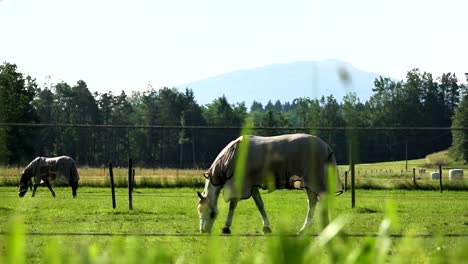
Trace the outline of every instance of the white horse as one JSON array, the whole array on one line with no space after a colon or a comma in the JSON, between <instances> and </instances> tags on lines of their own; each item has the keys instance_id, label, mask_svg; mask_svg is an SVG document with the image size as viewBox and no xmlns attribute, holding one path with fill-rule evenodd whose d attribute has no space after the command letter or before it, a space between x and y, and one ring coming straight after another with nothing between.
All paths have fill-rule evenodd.
<instances>
[{"instance_id":1,"label":"white horse","mask_svg":"<svg viewBox=\"0 0 468 264\"><path fill-rule=\"evenodd\" d=\"M251 135L242 136L230 142L218 155L211 166L204 174L206 179L203 193L197 192L200 199L197 207L200 219L200 233L210 233L218 212L217 201L222 189L224 189L224 198L226 202L230 202L228 215L222 232L229 235L234 212L239 200L246 199L252 196L263 220L263 233L271 233L270 224L258 187L267 188L271 190L289 188L304 188L308 198L308 209L305 221L299 233L306 231L311 225L315 206L320 195L327 192L327 177L336 176L337 186L331 186L339 195L342 191L341 182L339 178L335 157L330 147L318 137L306 134L290 134L270 137L251 136ZM332 169L328 169L329 164Z\"/></svg>"}]
</instances>

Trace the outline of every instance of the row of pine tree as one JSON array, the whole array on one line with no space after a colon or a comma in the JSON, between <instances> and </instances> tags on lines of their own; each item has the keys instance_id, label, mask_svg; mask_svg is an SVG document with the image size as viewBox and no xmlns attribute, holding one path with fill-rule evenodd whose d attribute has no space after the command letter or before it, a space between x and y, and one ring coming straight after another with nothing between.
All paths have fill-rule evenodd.
<instances>
[{"instance_id":1,"label":"row of pine tree","mask_svg":"<svg viewBox=\"0 0 468 264\"><path fill-rule=\"evenodd\" d=\"M190 87L182 91L172 88L155 89L150 87L145 91L128 94L123 91L119 94L91 92L83 79L72 85L64 83L38 85L34 78L18 72L17 65L5 62L0 67L0 160L2 164L23 164L37 156L70 155L81 165L100 166L110 161L123 165L131 156L140 166L177 167L206 167L226 144L241 133L241 128L249 119L254 129L251 133L259 135L273 135L297 132L313 133L321 137L332 146L340 163L347 163L350 152L358 162L384 161L423 157L429 153L450 148L452 157L466 161L468 156L467 129L446 129L453 126L457 128L468 127L468 113L467 84L462 84L455 74L447 73L435 79L431 74L414 69L408 72L405 79L398 81L381 77L376 79L372 97L367 102L361 102L356 94L350 92L343 98L335 98L331 95L317 99L307 98L297 98L291 102L269 101L264 105L256 100L248 107L242 102L231 103L224 94L206 105L199 105ZM439 127L444 129L410 129L415 127ZM378 129L345 129L350 127L373 128Z\"/></svg>"}]
</instances>

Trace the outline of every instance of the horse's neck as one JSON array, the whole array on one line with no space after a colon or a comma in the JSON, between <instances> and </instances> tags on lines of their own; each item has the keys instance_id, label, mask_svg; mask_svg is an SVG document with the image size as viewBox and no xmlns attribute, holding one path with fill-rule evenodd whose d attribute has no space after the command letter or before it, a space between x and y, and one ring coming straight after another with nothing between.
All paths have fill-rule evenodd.
<instances>
[{"instance_id":1,"label":"horse's neck","mask_svg":"<svg viewBox=\"0 0 468 264\"><path fill-rule=\"evenodd\" d=\"M32 173L29 171L24 170L22 174L20 179L20 183L21 183L25 186L27 186L32 177Z\"/></svg>"},{"instance_id":2,"label":"horse's neck","mask_svg":"<svg viewBox=\"0 0 468 264\"><path fill-rule=\"evenodd\" d=\"M205 191L204 189L205 196L208 201L212 207L217 209L217 201L222 187L213 185L209 179L207 179L205 185Z\"/></svg>"}]
</instances>

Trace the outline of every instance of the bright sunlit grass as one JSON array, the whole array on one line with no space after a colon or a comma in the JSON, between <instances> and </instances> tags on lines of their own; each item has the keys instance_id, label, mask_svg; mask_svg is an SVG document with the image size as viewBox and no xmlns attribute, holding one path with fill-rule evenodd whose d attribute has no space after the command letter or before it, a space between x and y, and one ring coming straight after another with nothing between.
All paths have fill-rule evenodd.
<instances>
[{"instance_id":1,"label":"bright sunlit grass","mask_svg":"<svg viewBox=\"0 0 468 264\"><path fill-rule=\"evenodd\" d=\"M14 243L24 243L26 263L43 262L47 259L73 259L80 263L119 263L126 258L131 263L143 263L149 261L163 262L179 260L185 263L217 263L221 262L236 263L240 262L251 263L261 259L263 263L286 263L290 255L299 254L295 259L302 259L302 263L312 260L316 262L330 263L329 255L333 253L339 263L344 263L347 258L370 258L368 262L356 261L350 263L373 263L378 249L385 249L382 240L390 241L390 253L386 253L384 259L396 263L408 263L405 254L412 254L412 260L435 260L443 255L448 263L457 263L468 241L468 237L438 237L437 234L468 234L468 220L465 215L468 210L468 193L462 192L408 191L357 191L356 208L351 210L349 192L337 197L334 215L345 219L345 225L338 224L328 244L316 244L316 236L300 238L275 236L283 232L287 235L296 233L302 224L306 211L306 196L302 190L283 190L262 194L270 218L273 236L260 236L262 229L260 214L251 200L242 201L236 212L231 236L213 237L198 236L198 217L195 207L197 200L196 189L186 188L138 189L133 196L133 211L128 211L126 189L117 189L117 209L113 210L110 197L110 190L106 188L80 188L77 199L71 199L68 188L57 188L57 198L53 199L47 189L38 190L35 198L31 198L29 192L24 199L18 198L14 187L0 187L0 232L0 254L4 261L11 246L8 237L3 234L11 229L7 223L20 220L10 220L17 215L21 215L25 225L15 232ZM399 225L392 228L382 227L383 220L387 217L385 200L394 200ZM228 203L219 202L219 218L215 223L213 231L216 236L220 234L228 209ZM172 234L175 236L139 236L135 237L91 235L100 233L131 234ZM392 238L386 234L434 234L436 237ZM317 211L310 233L316 235L322 231L318 223L319 215ZM373 235L383 231L382 237L365 239L362 235ZM28 235L28 233L58 233L65 235ZM91 233L83 236L69 235L65 233ZM253 237L238 237L243 234L260 235ZM345 234L361 236L341 236ZM27 235L22 238L22 231Z\"/></svg>"}]
</instances>

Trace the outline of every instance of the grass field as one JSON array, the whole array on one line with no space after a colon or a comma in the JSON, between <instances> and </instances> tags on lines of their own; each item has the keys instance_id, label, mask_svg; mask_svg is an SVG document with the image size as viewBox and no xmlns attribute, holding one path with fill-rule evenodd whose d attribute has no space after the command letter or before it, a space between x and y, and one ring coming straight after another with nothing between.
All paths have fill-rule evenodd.
<instances>
[{"instance_id":1,"label":"grass field","mask_svg":"<svg viewBox=\"0 0 468 264\"><path fill-rule=\"evenodd\" d=\"M448 157L447 151L430 154L426 158L412 160L362 164L356 164L356 188L365 189L406 189L435 190L439 188L439 182L429 179L430 173L439 170L439 164L442 164L442 170L444 189L455 190L468 190L468 164L464 164L456 163ZM162 187L203 187L204 183L204 179L202 176L204 170L200 169L181 169L159 168L149 168L135 167L135 180L137 187L159 188ZM109 172L108 168L95 168L83 166L79 166L78 170L80 177L80 186L95 187L105 187L109 186ZM0 166L0 186L18 186L19 179L23 168L17 167L8 167ZM126 187L128 184L128 168L114 168L113 173L117 187ZM465 180L448 181L448 171L453 168L464 169ZM339 168L341 178L344 182L345 171L349 171L349 165L340 165ZM413 184L413 167L415 170L416 174L417 186Z\"/></svg>"},{"instance_id":2,"label":"grass field","mask_svg":"<svg viewBox=\"0 0 468 264\"><path fill-rule=\"evenodd\" d=\"M183 169L157 168L147 168L137 167L135 170L135 180L137 185L151 187L178 187L199 186L203 186L204 179L202 175L204 173L200 170L194 169ZM79 186L102 187L106 187L110 185L109 168L96 168L83 166L79 166L78 171L80 178ZM13 167L4 167L0 166L0 186L17 186L22 172L23 168ZM125 187L128 183L128 168L113 168L113 173L116 187Z\"/></svg>"},{"instance_id":3,"label":"grass field","mask_svg":"<svg viewBox=\"0 0 468 264\"><path fill-rule=\"evenodd\" d=\"M332 216L339 216L324 231L320 221L324 217L319 206L316 210L315 222L308 235L301 237L292 236L302 225L306 212L306 195L300 190L283 190L262 194L274 234L263 237L260 215L252 200L242 201L236 211L231 236L220 236L221 231L228 209L220 197L219 206L220 214L215 224L213 237L198 234L198 216L196 212L196 190L202 190L204 179L200 170L157 169L135 168L136 189L133 195L133 211L128 210L127 189L127 168L115 168L114 173L117 189L117 208L112 210L109 185L109 171L104 168L79 167L80 183L77 199L72 199L70 187L55 186L57 198L53 199L46 187L40 187L34 199L29 191L23 199L18 198L17 189L18 181L22 168L12 168L0 167L0 204L0 263L225 263L468 263L468 196L467 165L457 164L447 158L446 151L429 155L425 159L369 164L357 164L356 169L356 183L357 189L356 208L351 208L349 191L337 197ZM429 172L438 170L438 163L443 165L443 193L439 192L439 181L429 180ZM449 181L447 175L450 168L461 168L465 170L465 180ZM341 165L340 174L343 181L348 165ZM416 185L413 181L413 167L416 172ZM385 206L391 200L396 206Z\"/></svg>"},{"instance_id":4,"label":"grass field","mask_svg":"<svg viewBox=\"0 0 468 264\"><path fill-rule=\"evenodd\" d=\"M252 200L241 201L236 211L231 236L199 236L198 231L198 216L196 212L196 189L187 188L137 189L134 194L134 211L128 210L127 189L117 189L117 209L112 209L110 190L106 188L79 188L77 199L72 199L69 188L56 187L57 198L53 199L46 188L39 188L35 198L31 198L29 191L23 199L18 198L16 187L0 187L0 250L0 257L7 255L6 245L10 237L6 235L10 221L24 222L26 237L25 245L26 263L46 262L51 256L67 262L79 261L84 262L88 258L104 263L140 262L147 254L157 254L160 260L177 261L181 263L220 263L256 262L283 263L282 259L274 260L280 247L283 255L294 252L303 245L318 240L314 235L303 238L290 238L278 236L261 236L261 218ZM364 236L372 236L379 232L379 227L385 216L385 200L394 200L399 224L388 232L393 235L390 249L384 261L404 263L422 263L444 261L450 263L468 262L468 192L448 191L441 193L434 191L411 191L357 190L356 208L351 209L349 192L337 197L337 205L332 215L340 215L345 222L341 231L345 234L339 242L332 244L346 255L360 248L365 252L369 239ZM294 234L301 226L306 213L306 195L300 190L283 190L262 194L274 234ZM213 230L215 235L219 235L227 213L227 204L219 200L220 213ZM320 262L330 262L328 250L316 252L312 259ZM309 234L317 235L321 230L316 220ZM416 234L414 238L397 237L402 234Z\"/></svg>"},{"instance_id":5,"label":"grass field","mask_svg":"<svg viewBox=\"0 0 468 264\"><path fill-rule=\"evenodd\" d=\"M419 160L413 160L408 162L408 170L405 170L405 162L388 162L369 164L360 164L356 165L356 188L363 189L409 189L432 190L439 189L439 181L429 179L430 172L434 171L438 171L438 167L425 165L424 159ZM203 170L187 169L180 170L174 169L161 169L135 168L135 181L137 187L159 188L164 187L195 187L199 188L204 186L204 179L202 175ZM108 170L103 168L97 168L79 167L78 169L80 176L80 186L93 187L106 187L110 185L109 174ZM21 169L0 167L0 186L18 186ZM448 172L453 166L447 166L442 168L444 189L457 190L468 190L468 176L464 180L448 181ZM128 168L116 168L114 172L115 183L116 187L126 187L128 184ZM345 171L349 169L347 165L339 166L341 179L344 182ZM413 182L413 173L412 168L416 168L416 172L417 186ZM454 167L464 169L464 175L468 175L468 169L464 166L456 166ZM421 169L425 169L424 173L420 173ZM348 184L350 184L350 175L348 178ZM53 185L57 183L52 182Z\"/></svg>"}]
</instances>

